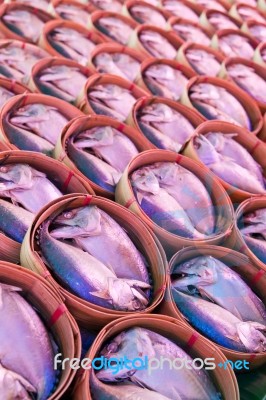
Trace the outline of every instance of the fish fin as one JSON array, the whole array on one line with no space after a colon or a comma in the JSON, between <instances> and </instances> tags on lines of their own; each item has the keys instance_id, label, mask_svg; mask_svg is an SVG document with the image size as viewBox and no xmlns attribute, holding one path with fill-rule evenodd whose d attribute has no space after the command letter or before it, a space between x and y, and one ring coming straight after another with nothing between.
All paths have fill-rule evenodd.
<instances>
[{"instance_id":1,"label":"fish fin","mask_svg":"<svg viewBox=\"0 0 266 400\"><path fill-rule=\"evenodd\" d=\"M241 321L243 321L243 319L241 315L236 306L234 306L233 310L233 314Z\"/></svg>"},{"instance_id":2,"label":"fish fin","mask_svg":"<svg viewBox=\"0 0 266 400\"><path fill-rule=\"evenodd\" d=\"M146 386L141 382L139 382L141 381L137 379L135 375L134 375L132 376L131 376L129 380L136 385L144 389L145 389L149 388Z\"/></svg>"},{"instance_id":3,"label":"fish fin","mask_svg":"<svg viewBox=\"0 0 266 400\"><path fill-rule=\"evenodd\" d=\"M151 288L150 284L147 283L142 281L131 279L123 279L123 281L124 281L131 287L138 288L149 289Z\"/></svg>"},{"instance_id":4,"label":"fish fin","mask_svg":"<svg viewBox=\"0 0 266 400\"><path fill-rule=\"evenodd\" d=\"M144 197L144 194L138 191L136 191L136 193L137 199L140 205L141 205L142 201Z\"/></svg>"},{"instance_id":5,"label":"fish fin","mask_svg":"<svg viewBox=\"0 0 266 400\"><path fill-rule=\"evenodd\" d=\"M227 338L236 342L240 342L240 340L239 336L236 335L234 336L228 334L226 335L225 333L225 337L227 337Z\"/></svg>"},{"instance_id":6,"label":"fish fin","mask_svg":"<svg viewBox=\"0 0 266 400\"><path fill-rule=\"evenodd\" d=\"M96 291L94 292L90 292L90 294L96 297L98 297L105 300L111 301L112 299L111 300L110 296L107 291Z\"/></svg>"},{"instance_id":7,"label":"fish fin","mask_svg":"<svg viewBox=\"0 0 266 400\"><path fill-rule=\"evenodd\" d=\"M202 298L208 301L211 301L212 303L216 303L210 294L206 292L204 288L200 287L197 288Z\"/></svg>"},{"instance_id":8,"label":"fish fin","mask_svg":"<svg viewBox=\"0 0 266 400\"><path fill-rule=\"evenodd\" d=\"M112 174L112 175L114 182L115 185L118 183L122 175L122 173L118 171L113 173Z\"/></svg>"},{"instance_id":9,"label":"fish fin","mask_svg":"<svg viewBox=\"0 0 266 400\"><path fill-rule=\"evenodd\" d=\"M114 275L116 275L116 274L111 264L107 263L108 264L104 264L109 268L109 270L113 272Z\"/></svg>"},{"instance_id":10,"label":"fish fin","mask_svg":"<svg viewBox=\"0 0 266 400\"><path fill-rule=\"evenodd\" d=\"M18 291L22 291L22 289L18 287L6 284L0 283L0 309L2 308L3 304L3 291L5 290L9 292Z\"/></svg>"}]
</instances>

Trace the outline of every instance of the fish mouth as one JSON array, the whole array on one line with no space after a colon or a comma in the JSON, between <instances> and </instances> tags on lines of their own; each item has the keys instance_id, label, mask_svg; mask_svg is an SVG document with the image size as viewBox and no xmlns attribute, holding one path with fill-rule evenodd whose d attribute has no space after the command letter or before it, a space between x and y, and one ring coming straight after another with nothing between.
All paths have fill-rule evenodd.
<instances>
[{"instance_id":1,"label":"fish mouth","mask_svg":"<svg viewBox=\"0 0 266 400\"><path fill-rule=\"evenodd\" d=\"M172 279L177 280L181 280L185 278L197 277L201 277L201 275L199 274L193 273L181 272L181 271L176 273L176 272L171 275Z\"/></svg>"}]
</instances>

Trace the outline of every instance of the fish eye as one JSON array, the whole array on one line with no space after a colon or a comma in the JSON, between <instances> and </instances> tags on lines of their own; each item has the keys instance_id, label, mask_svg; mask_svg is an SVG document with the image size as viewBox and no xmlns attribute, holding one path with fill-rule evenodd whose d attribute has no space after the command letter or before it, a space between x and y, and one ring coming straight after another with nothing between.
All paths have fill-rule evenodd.
<instances>
[{"instance_id":1,"label":"fish eye","mask_svg":"<svg viewBox=\"0 0 266 400\"><path fill-rule=\"evenodd\" d=\"M64 218L69 219L73 217L73 213L71 212L67 212L63 214Z\"/></svg>"},{"instance_id":2,"label":"fish eye","mask_svg":"<svg viewBox=\"0 0 266 400\"><path fill-rule=\"evenodd\" d=\"M0 169L1 172L6 173L7 173L8 169L6 166L1 166Z\"/></svg>"},{"instance_id":3,"label":"fish eye","mask_svg":"<svg viewBox=\"0 0 266 400\"><path fill-rule=\"evenodd\" d=\"M118 348L118 345L117 344L113 342L114 343L110 343L107 347L108 348L106 348L109 353L112 353L117 352Z\"/></svg>"}]
</instances>

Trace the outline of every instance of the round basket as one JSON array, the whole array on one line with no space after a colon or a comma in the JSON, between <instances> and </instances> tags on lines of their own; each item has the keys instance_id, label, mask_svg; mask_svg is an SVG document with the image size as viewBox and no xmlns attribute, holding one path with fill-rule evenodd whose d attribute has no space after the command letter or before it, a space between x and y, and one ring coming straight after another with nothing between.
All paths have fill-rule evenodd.
<instances>
[{"instance_id":1,"label":"round basket","mask_svg":"<svg viewBox=\"0 0 266 400\"><path fill-rule=\"evenodd\" d=\"M61 5L72 6L76 9L78 9L82 11L87 14L88 17L86 22L81 22L79 18L76 19L78 20L72 20L74 22L79 23L87 28L90 15L90 14L96 10L96 8L92 3L88 2L86 3L78 2L74 0L51 0L48 7L49 12L56 18L61 19L67 20L71 20L70 18L64 18L60 12L58 12L57 7Z\"/></svg>"},{"instance_id":2,"label":"round basket","mask_svg":"<svg viewBox=\"0 0 266 400\"><path fill-rule=\"evenodd\" d=\"M149 267L149 272L153 283L152 300L150 305L144 310L140 312L145 314L153 311L159 305L163 298L165 289L167 265L165 265L166 258L161 255L162 250L154 239L153 234L148 230L143 222L129 211L123 207L107 199L101 197L79 194L63 196L57 201L51 202L47 208L38 213L31 227L28 231L23 242L21 252L21 264L25 267L30 269L42 276L62 295L70 312L82 326L87 326L91 329L98 329L110 322L122 316L135 314L132 312L119 311L105 308L91 303L76 296L65 289L56 281L42 260L39 253L39 247L36 240L36 235L41 224L52 215L57 215L66 209L81 207L89 204L97 206L106 212L120 224L126 231L133 242L145 256L148 261Z\"/></svg>"},{"instance_id":3,"label":"round basket","mask_svg":"<svg viewBox=\"0 0 266 400\"><path fill-rule=\"evenodd\" d=\"M87 81L83 90L78 98L76 103L80 110L86 114L96 114L91 105L87 94L94 86L111 84L116 85L129 91L132 96L138 99L142 97L146 97L149 93L140 88L136 85L125 79L115 75L107 74L98 74L98 73L91 76Z\"/></svg>"},{"instance_id":4,"label":"round basket","mask_svg":"<svg viewBox=\"0 0 266 400\"><path fill-rule=\"evenodd\" d=\"M93 12L91 16L90 17L89 24L88 24L90 29L95 32L101 37L103 38L105 42L111 42L113 43L117 41L111 37L108 35L103 33L99 26L99 20L102 18L115 18L127 25L131 28L132 32L138 25L138 23L131 18L128 17L124 15L114 12L108 11L98 10L94 12ZM126 37L122 44L121 42L120 44L125 45L127 45L128 39L127 41Z\"/></svg>"},{"instance_id":5,"label":"round basket","mask_svg":"<svg viewBox=\"0 0 266 400\"><path fill-rule=\"evenodd\" d=\"M222 30L218 30L214 36L212 37L211 46L215 49L223 53L221 49L220 50L220 46L219 42L222 37L230 35L237 35L237 36L245 38L253 49L254 51L253 58L255 54L255 51L259 43L255 38L240 30L237 31L233 29L224 29ZM224 54L225 57L229 57L228 55Z\"/></svg>"},{"instance_id":6,"label":"round basket","mask_svg":"<svg viewBox=\"0 0 266 400\"><path fill-rule=\"evenodd\" d=\"M64 58L50 57L42 60L36 63L32 69L31 77L28 83L28 87L34 92L41 93L49 95L54 95L52 96L60 98L66 101L69 99L63 93L58 94L58 92L54 91L44 83L41 82L40 79L44 70L56 66L66 66L71 68L75 68L77 70L87 78L95 73L95 69L92 67L86 67L72 60ZM69 103L75 104L75 100L74 100Z\"/></svg>"},{"instance_id":7,"label":"round basket","mask_svg":"<svg viewBox=\"0 0 266 400\"><path fill-rule=\"evenodd\" d=\"M155 65L165 65L169 66L174 69L181 72L185 77L189 79L197 75L188 67L174 60L165 59L147 58L142 62L140 72L137 77L135 81L136 84L143 89L147 91L152 91L152 88L148 88L147 84L145 82L145 78L144 78L146 70ZM153 94L156 95L156 93Z\"/></svg>"},{"instance_id":8,"label":"round basket","mask_svg":"<svg viewBox=\"0 0 266 400\"><path fill-rule=\"evenodd\" d=\"M198 256L203 256L205 255L212 256L220 260L227 265L231 266L234 271L240 274L240 275L250 286L265 304L266 298L265 286L266 282L266 277L265 273L251 262L249 258L242 254L227 248L219 246L204 246L201 248L189 247L181 250L173 256L170 262L170 270L172 271L175 265L186 261ZM256 368L262 365L266 362L266 353L244 353L226 348L215 343L215 344L224 354L226 358L234 362L240 360L245 360L249 362L249 368L252 369ZM165 298L160 308L160 312L180 320L187 325L190 326L189 322L183 316L176 305L175 305L171 291L171 283L169 278Z\"/></svg>"},{"instance_id":9,"label":"round basket","mask_svg":"<svg viewBox=\"0 0 266 400\"><path fill-rule=\"evenodd\" d=\"M176 34L170 31L167 32L167 31L161 28L152 25L142 24L144 25L139 25L135 30L131 36L129 41L128 46L137 50L141 52L147 57L152 57L153 55L145 48L140 39L140 35L144 30L154 32L159 34L169 42L174 48L177 51L184 42L180 39L178 37ZM166 58L163 54L160 58Z\"/></svg>"},{"instance_id":10,"label":"round basket","mask_svg":"<svg viewBox=\"0 0 266 400\"><path fill-rule=\"evenodd\" d=\"M4 39L6 40L0 40L0 55L3 50L4 54L6 52L14 53L15 48L23 51L23 58L27 59L29 55L33 55L38 59L35 61L51 56L48 52L40 48L35 45L18 40L10 40ZM1 69L1 73L8 78L13 79L22 83L26 85L30 77L30 70L25 73L24 76L21 72L21 79L18 78L17 74L12 73L12 70L5 71L5 67ZM32 60L32 66L36 63Z\"/></svg>"},{"instance_id":11,"label":"round basket","mask_svg":"<svg viewBox=\"0 0 266 400\"><path fill-rule=\"evenodd\" d=\"M251 131L255 136L260 132L263 126L263 121L261 113L259 108L255 101L243 90L238 87L233 83L219 78L213 77L198 76L193 78L189 80L188 84L181 97L181 102L185 105L189 107L194 108L190 100L189 94L192 86L196 84L207 83L223 88L238 100L245 110L250 120L252 127Z\"/></svg>"},{"instance_id":12,"label":"round basket","mask_svg":"<svg viewBox=\"0 0 266 400\"><path fill-rule=\"evenodd\" d=\"M241 64L248 67L252 68L257 75L265 81L266 79L266 68L263 67L252 61L243 58L237 57L233 57L235 58L227 58L223 63L220 70L219 77L223 79L227 79L233 82L238 86L241 88L234 80L229 74L227 68L235 64ZM260 109L263 114L266 112L266 102L263 102L258 100L253 96L246 91L254 100Z\"/></svg>"},{"instance_id":13,"label":"round basket","mask_svg":"<svg viewBox=\"0 0 266 400\"><path fill-rule=\"evenodd\" d=\"M200 24L207 29L213 35L216 33L217 29L212 23L211 24L210 17L213 15L211 14L216 14L220 15L225 18L227 18L230 22L236 26L234 29L239 29L241 25L241 24L238 19L237 19L233 17L227 13L220 11L211 9L207 9L201 14L200 19Z\"/></svg>"},{"instance_id":14,"label":"round basket","mask_svg":"<svg viewBox=\"0 0 266 400\"><path fill-rule=\"evenodd\" d=\"M204 359L209 357L214 358L216 364L225 363L226 359L222 352L212 343L200 335L194 330L176 319L165 316L148 314L144 316L138 315L130 317L121 318L107 325L98 335L95 341L85 357L92 359L96 358L100 350L106 342L123 331L137 326L142 328L151 330L173 341L188 352L192 358L198 357ZM231 367L224 369L218 368L214 369L210 375L211 378L222 395L224 400L240 400L236 377ZM91 391L89 383L92 374L94 374L93 370L86 369L76 380L73 392L73 395L76 400L91 400L96 398Z\"/></svg>"},{"instance_id":15,"label":"round basket","mask_svg":"<svg viewBox=\"0 0 266 400\"><path fill-rule=\"evenodd\" d=\"M245 148L248 152L254 159L262 168L266 174L266 164L265 155L266 145L262 141L258 139L243 128L237 126L230 123L218 121L206 121L196 128L195 135L204 135L210 132L220 132L223 134L229 134L236 133L237 135L234 139L235 141ZM216 176L230 197L234 205L237 205L248 198L257 196L257 194L253 194L237 188L229 184L225 181L217 176ZM194 146L193 140L192 138L183 151L182 154L204 165L198 156Z\"/></svg>"},{"instance_id":16,"label":"round basket","mask_svg":"<svg viewBox=\"0 0 266 400\"><path fill-rule=\"evenodd\" d=\"M114 193L106 190L97 184L90 180L82 173L71 159L67 151L67 143L70 136L80 133L88 129L101 126L109 126L118 130L131 140L140 152L151 148L150 143L135 129L109 117L92 115L94 116L86 116L73 119L66 127L62 133L61 138L56 145L54 153L56 159L62 162L86 180L87 180L97 195L106 197L114 200Z\"/></svg>"},{"instance_id":17,"label":"round basket","mask_svg":"<svg viewBox=\"0 0 266 400\"><path fill-rule=\"evenodd\" d=\"M3 167L4 164L11 164L22 163L27 164L41 172L45 173L47 176L63 194L72 193L85 193L94 194L92 189L87 180L86 180L81 176L65 165L42 154L38 153L15 150L11 151L4 151L0 153L0 163ZM0 232L0 259L16 263L19 263L20 259L20 254L21 244L12 239Z\"/></svg>"},{"instance_id":18,"label":"round basket","mask_svg":"<svg viewBox=\"0 0 266 400\"><path fill-rule=\"evenodd\" d=\"M15 145L9 135L12 134L12 137L15 133L19 139L19 131L16 130L9 121L9 116L11 112L27 105L39 103L48 106L54 107L66 118L70 120L78 116L84 115L81 111L72 105L60 99L50 96L42 94L32 93L16 96L8 100L2 108L0 112L0 139L10 145L10 144L14 145L22 150L26 150L29 151L35 149L31 148L21 140L19 144Z\"/></svg>"},{"instance_id":19,"label":"round basket","mask_svg":"<svg viewBox=\"0 0 266 400\"><path fill-rule=\"evenodd\" d=\"M153 97L140 98L134 105L131 112L128 117L126 121L127 124L135 128L145 136L145 133L141 129L138 122L137 115L138 113L143 107L158 103L164 104L176 111L186 118L195 128L199 125L206 120L203 116L196 111L192 110L185 106L173 100L155 96ZM157 148L152 142L147 139L150 144L150 149L155 149ZM182 147L186 144L184 143Z\"/></svg>"},{"instance_id":20,"label":"round basket","mask_svg":"<svg viewBox=\"0 0 266 400\"><path fill-rule=\"evenodd\" d=\"M47 12L37 8L32 7L28 5L13 2L9 4L3 4L0 8L0 30L4 37L9 39L18 40L31 43L37 43L38 39L37 37L35 40L23 35L22 33L18 33L10 27L8 25L4 20L4 16L9 13L17 10L20 11L26 11L31 14L36 16L40 20L45 23L53 19L53 17ZM39 36L41 33L39 31Z\"/></svg>"},{"instance_id":21,"label":"round basket","mask_svg":"<svg viewBox=\"0 0 266 400\"><path fill-rule=\"evenodd\" d=\"M156 235L162 244L168 257L173 255L177 251L184 247L193 245L200 247L205 244L216 245L221 243L230 235L233 228L233 207L228 196L219 182L209 170L197 162L179 154L166 150L150 150L142 153L135 157L128 165L117 186L115 196L117 202L123 205L132 211L142 219ZM212 199L213 203L217 210L220 232L211 236L206 237L204 240L186 238L173 234L156 224L143 212L134 195L132 187L130 182L129 177L135 170L146 165L152 164L159 162L175 162L188 170L198 177L207 188Z\"/></svg>"},{"instance_id":22,"label":"round basket","mask_svg":"<svg viewBox=\"0 0 266 400\"><path fill-rule=\"evenodd\" d=\"M50 41L50 36L53 31L58 28L64 28L73 29L96 45L104 42L103 38L95 32L91 31L92 30L87 29L81 25L74 22L59 19L57 20L51 21L45 24L41 35L39 41L37 45L49 52L52 56L62 57L66 56L63 54L54 47L51 40ZM83 64L86 62L75 60ZM87 55L88 61L90 57L90 54ZM65 58L70 58L69 56Z\"/></svg>"},{"instance_id":23,"label":"round basket","mask_svg":"<svg viewBox=\"0 0 266 400\"><path fill-rule=\"evenodd\" d=\"M151 21L140 21L136 18L132 14L131 8L134 6L140 6L144 7L152 12L156 12L161 15L161 16L165 21L164 25L166 26L167 21L168 19L171 15L171 13L162 8L160 8L150 3L146 2L142 0L128 0L124 2L124 4L122 10L123 15L124 15L130 18L138 24L149 23L153 24L152 23ZM161 26L159 27L165 27L163 26L159 25Z\"/></svg>"},{"instance_id":24,"label":"round basket","mask_svg":"<svg viewBox=\"0 0 266 400\"><path fill-rule=\"evenodd\" d=\"M179 62L188 68L196 74L199 75L198 73L192 66L188 60L186 53L189 50L193 49L200 50L204 51L213 55L217 62L220 64L224 61L225 57L222 53L210 47L205 46L200 44L189 42L187 42L182 45L178 51L177 56L177 61Z\"/></svg>"},{"instance_id":25,"label":"round basket","mask_svg":"<svg viewBox=\"0 0 266 400\"><path fill-rule=\"evenodd\" d=\"M78 327L74 319L66 308L62 300L45 281L45 280L33 272L19 266L1 261L0 264L0 282L6 284L16 286L22 289L22 294L26 301L32 305L40 314L45 325L53 335L56 342L62 355L62 359L67 358L71 360L74 358L79 358L81 353L81 340ZM46 400L60 400L70 386L77 372L69 366L67 362L65 368L61 371L61 375L55 391Z\"/></svg>"}]
</instances>

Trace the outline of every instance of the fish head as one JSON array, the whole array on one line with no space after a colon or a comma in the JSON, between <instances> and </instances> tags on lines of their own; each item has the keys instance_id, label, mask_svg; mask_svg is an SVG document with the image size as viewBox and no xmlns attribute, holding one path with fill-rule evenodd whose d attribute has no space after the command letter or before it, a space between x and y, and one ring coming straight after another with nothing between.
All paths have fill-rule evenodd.
<instances>
[{"instance_id":1,"label":"fish head","mask_svg":"<svg viewBox=\"0 0 266 400\"><path fill-rule=\"evenodd\" d=\"M30 104L20 108L13 113L10 119L11 122L17 124L15 123L21 124L35 122L42 120L44 116L46 118L47 111L51 108L46 106L42 104L37 103L35 104Z\"/></svg>"},{"instance_id":2,"label":"fish head","mask_svg":"<svg viewBox=\"0 0 266 400\"><path fill-rule=\"evenodd\" d=\"M59 80L63 80L70 79L72 70L77 70L76 68L72 68L68 66L64 65L56 65L54 66L46 69L42 71L42 74L39 79L44 82Z\"/></svg>"},{"instance_id":3,"label":"fish head","mask_svg":"<svg viewBox=\"0 0 266 400\"><path fill-rule=\"evenodd\" d=\"M53 237L57 239L64 239L77 237L82 236L92 236L100 234L101 230L101 216L99 211L96 206L86 206L65 211L54 219L53 223L59 226L51 231L50 234Z\"/></svg>"},{"instance_id":4,"label":"fish head","mask_svg":"<svg viewBox=\"0 0 266 400\"><path fill-rule=\"evenodd\" d=\"M0 166L0 191L3 191L17 189L30 189L33 184L33 180L34 176L36 176L39 171L35 170L26 164L9 164ZM42 176L44 175L40 171L40 175Z\"/></svg>"},{"instance_id":5,"label":"fish head","mask_svg":"<svg viewBox=\"0 0 266 400\"><path fill-rule=\"evenodd\" d=\"M251 224L266 224L266 211L263 207L262 209L258 209L245 215L244 215L243 219L244 223Z\"/></svg>"},{"instance_id":6,"label":"fish head","mask_svg":"<svg viewBox=\"0 0 266 400\"><path fill-rule=\"evenodd\" d=\"M115 309L123 310L128 311L141 311L145 309L149 302L145 290L150 289L150 285L144 282L140 281L113 277L108 277L108 292L112 303Z\"/></svg>"},{"instance_id":7,"label":"fish head","mask_svg":"<svg viewBox=\"0 0 266 400\"><path fill-rule=\"evenodd\" d=\"M101 354L103 356L106 358L118 358L126 356L130 359L134 359L136 357L141 357L147 354L150 358L155 356L155 351L147 330L137 327L122 332L114 338L102 349Z\"/></svg>"},{"instance_id":8,"label":"fish head","mask_svg":"<svg viewBox=\"0 0 266 400\"><path fill-rule=\"evenodd\" d=\"M145 193L150 193L156 195L160 191L160 187L158 179L149 167L144 167L134 172L131 177L132 186L137 189Z\"/></svg>"},{"instance_id":9,"label":"fish head","mask_svg":"<svg viewBox=\"0 0 266 400\"><path fill-rule=\"evenodd\" d=\"M258 353L259 352L265 352L266 350L266 335L265 337L266 329L266 325L260 323L254 322L241 322L237 324L237 331L240 339L244 345L249 351Z\"/></svg>"},{"instance_id":10,"label":"fish head","mask_svg":"<svg viewBox=\"0 0 266 400\"><path fill-rule=\"evenodd\" d=\"M1 397L4 399L16 399L31 400L36 393L36 389L25 379L20 375L11 370L5 369L0 363L0 385Z\"/></svg>"},{"instance_id":11,"label":"fish head","mask_svg":"<svg viewBox=\"0 0 266 400\"><path fill-rule=\"evenodd\" d=\"M113 84L108 84L104 85L98 85L93 88L93 90L91 90L89 94L94 97L101 99L110 100L114 99L115 100L119 98L122 94L124 92L128 92L127 90L117 85Z\"/></svg>"},{"instance_id":12,"label":"fish head","mask_svg":"<svg viewBox=\"0 0 266 400\"><path fill-rule=\"evenodd\" d=\"M178 176L180 173L184 172L182 168L176 163L172 162L164 162L162 163L154 163L152 167L152 170L155 175L159 181L159 182L163 182L166 185L171 185L176 184Z\"/></svg>"},{"instance_id":13,"label":"fish head","mask_svg":"<svg viewBox=\"0 0 266 400\"><path fill-rule=\"evenodd\" d=\"M205 135L200 135L195 137L194 142L194 147L201 161L207 166L211 164L216 163L220 161L220 157L214 146Z\"/></svg>"},{"instance_id":14,"label":"fish head","mask_svg":"<svg viewBox=\"0 0 266 400\"><path fill-rule=\"evenodd\" d=\"M143 108L142 113L143 111L143 116L140 118L145 122L172 122L175 118L175 114L172 108L162 103L155 103L150 105Z\"/></svg>"},{"instance_id":15,"label":"fish head","mask_svg":"<svg viewBox=\"0 0 266 400\"><path fill-rule=\"evenodd\" d=\"M169 80L174 80L175 78L175 70L170 66L166 64L157 64L153 65L145 71L145 74L150 77L155 78Z\"/></svg>"},{"instance_id":16,"label":"fish head","mask_svg":"<svg viewBox=\"0 0 266 400\"><path fill-rule=\"evenodd\" d=\"M77 135L74 144L77 148L84 148L102 146L108 146L113 144L114 133L112 128L109 126L101 126L88 130L84 131Z\"/></svg>"},{"instance_id":17,"label":"fish head","mask_svg":"<svg viewBox=\"0 0 266 400\"><path fill-rule=\"evenodd\" d=\"M200 84L193 85L191 89L191 92L190 97L194 100L199 100L204 101L208 104L209 104L211 100L219 100L220 98L220 94L219 90L220 88L208 83L198 83Z\"/></svg>"},{"instance_id":18,"label":"fish head","mask_svg":"<svg viewBox=\"0 0 266 400\"><path fill-rule=\"evenodd\" d=\"M178 278L172 281L172 286L175 288L180 290L185 289L189 291L190 286L194 287L209 285L216 283L218 280L218 274L215 259L210 256L206 257L198 257L194 259L188 261L178 266L174 269L173 276L179 276Z\"/></svg>"}]
</instances>

